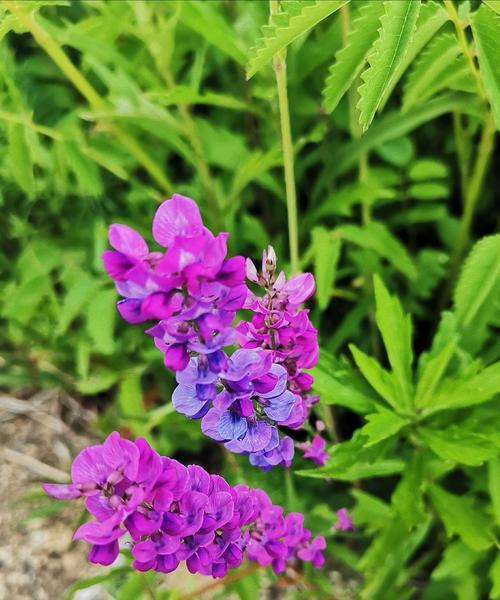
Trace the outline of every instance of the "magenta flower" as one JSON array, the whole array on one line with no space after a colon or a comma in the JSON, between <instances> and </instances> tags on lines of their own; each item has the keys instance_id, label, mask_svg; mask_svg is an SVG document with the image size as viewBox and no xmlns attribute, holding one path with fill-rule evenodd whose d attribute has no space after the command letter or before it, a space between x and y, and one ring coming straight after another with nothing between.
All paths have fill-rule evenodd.
<instances>
[{"instance_id":1,"label":"magenta flower","mask_svg":"<svg viewBox=\"0 0 500 600\"><path fill-rule=\"evenodd\" d=\"M316 464L322 466L326 463L324 462L329 458L329 454L325 451L326 443L324 439L319 435L315 435L311 442L303 443L299 445L304 452L304 458L310 459Z\"/></svg>"},{"instance_id":2,"label":"magenta flower","mask_svg":"<svg viewBox=\"0 0 500 600\"><path fill-rule=\"evenodd\" d=\"M348 513L346 508L342 507L336 511L337 520L334 525L334 528L343 531L354 530L355 528L351 518Z\"/></svg>"},{"instance_id":3,"label":"magenta flower","mask_svg":"<svg viewBox=\"0 0 500 600\"><path fill-rule=\"evenodd\" d=\"M287 280L283 272L276 273L276 255L271 245L263 253L261 274L250 260L239 256L227 258L227 232L215 236L204 226L196 202L176 194L159 206L153 219L152 230L154 240L164 251L150 252L145 240L127 225L111 225L109 232L109 241L114 250L104 252L103 259L106 269L124 299L118 302L118 309L124 319L131 323L154 322L146 331L163 354L166 368L175 371L178 384L171 399L175 409L192 420L202 418L202 431L211 438L224 443L230 451L249 455L251 464L267 470L277 465L290 466L294 452L292 439L280 435L278 427L300 428L318 397L310 393L313 377L303 370L314 366L318 357L317 332L309 320L308 311L299 307L314 293L314 277L309 273L297 275ZM232 325L236 314L243 307L254 312L251 320ZM245 271L249 280L265 289L262 297L251 294L245 283ZM77 492L73 486L58 490L71 499ZM242 346L229 357L226 349L236 344Z\"/></svg>"},{"instance_id":4,"label":"magenta flower","mask_svg":"<svg viewBox=\"0 0 500 600\"><path fill-rule=\"evenodd\" d=\"M232 487L220 476L209 474L199 466L191 465L187 468L171 458L159 456L142 438L132 442L122 438L114 431L103 444L86 448L76 458L72 466L72 484L45 484L44 489L49 495L64 499L85 496L87 510L96 518L78 527L73 539L86 541L92 546L88 557L91 562L109 565L116 559L119 550L118 539L127 537L131 546L134 568L140 571L172 572L183 560L190 572L222 578L229 569L240 565L245 556L264 565L271 565L275 572L282 572L288 560L296 557L311 561L316 567L322 563L322 537L310 540L311 532L303 527L303 516L297 513L284 516L282 507L274 506L265 492L240 485Z\"/></svg>"}]
</instances>

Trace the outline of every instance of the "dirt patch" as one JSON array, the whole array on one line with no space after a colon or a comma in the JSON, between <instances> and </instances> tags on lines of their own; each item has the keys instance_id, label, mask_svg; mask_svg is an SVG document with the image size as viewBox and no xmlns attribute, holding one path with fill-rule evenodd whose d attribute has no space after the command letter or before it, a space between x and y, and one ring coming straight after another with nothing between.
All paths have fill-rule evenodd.
<instances>
[{"instance_id":1,"label":"dirt patch","mask_svg":"<svg viewBox=\"0 0 500 600\"><path fill-rule=\"evenodd\" d=\"M73 455L83 447L97 440L89 433L93 415L83 409L72 399L55 391L41 393L24 400L0 395L0 531L0 600L57 600L63 598L66 588L77 579L99 573L99 569L86 561L86 544L71 544L71 537L79 518L79 511L70 506L50 515L51 505L42 497L37 498L41 481L48 481L60 471L67 472ZM85 596L89 600L97 600L101 594L95 590ZM62 413L71 415L70 422L61 420Z\"/></svg>"}]
</instances>

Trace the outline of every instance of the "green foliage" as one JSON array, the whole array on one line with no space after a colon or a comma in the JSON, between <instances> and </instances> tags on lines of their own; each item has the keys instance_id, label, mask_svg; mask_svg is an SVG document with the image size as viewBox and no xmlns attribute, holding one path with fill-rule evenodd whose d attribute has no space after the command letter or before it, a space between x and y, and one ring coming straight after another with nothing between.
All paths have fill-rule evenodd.
<instances>
[{"instance_id":1,"label":"green foliage","mask_svg":"<svg viewBox=\"0 0 500 600\"><path fill-rule=\"evenodd\" d=\"M498 36L500 29L500 14L491 10L486 6L481 6L472 17L472 28L477 47L479 62L484 83L491 105L497 128L500 129L500 67L498 59L498 55L500 51L500 42Z\"/></svg>"},{"instance_id":2,"label":"green foliage","mask_svg":"<svg viewBox=\"0 0 500 600\"><path fill-rule=\"evenodd\" d=\"M413 35L420 8L420 2L415 2L411 0L400 0L396 1L388 0L384 2L385 12L379 21L381 25L378 39L374 43L372 53L368 55L369 66L361 75L364 84L359 88L359 101L358 106L360 113L360 123L364 131L369 127L381 102L383 93L386 87L390 85L397 69L404 57Z\"/></svg>"},{"instance_id":3,"label":"green foliage","mask_svg":"<svg viewBox=\"0 0 500 600\"><path fill-rule=\"evenodd\" d=\"M500 242L495 191L500 185L493 128L485 125L500 117L498 61L500 33L498 2L280 0L271 19L267 2L2 2L0 32L0 256L1 388L9 393L58 386L98 407L101 434L114 429L147 437L162 454L181 454L224 474L231 481L265 488L275 500L304 511L308 527L328 538L327 568L299 573L301 584L280 577L276 589L288 585L289 598L323 598L331 594L330 567L353 582L345 597L371 600L500 598L500 562L497 556L500 522L500 437L497 426L500 392ZM320 342L319 362L312 371L319 400L304 431L292 433L298 443L314 433L318 419L324 422L329 458L321 469L302 459L297 447L293 476L276 470L264 474L248 465L245 457L227 457L201 434L197 425L174 412L170 399L175 381L141 327L126 326L115 312L116 294L101 266L108 223L123 222L138 229L150 241L150 221L158 202L175 191L195 198L209 227L229 232L230 253L257 258L271 242L287 275L287 215L276 83L268 66L278 53L285 57L298 205L300 269L313 271L318 291L308 305ZM72 585L67 595L98 583L117 599L155 597L184 596L183 581L165 589L164 578L134 572L124 552L123 565ZM251 598L277 580L241 569L241 576L214 590L215 597ZM346 504L357 526L355 533L332 530L335 511ZM32 512L40 518L54 512L45 504Z\"/></svg>"},{"instance_id":4,"label":"green foliage","mask_svg":"<svg viewBox=\"0 0 500 600\"><path fill-rule=\"evenodd\" d=\"M284 10L272 16L269 24L262 27L263 37L258 40L258 44L250 50L247 68L247 78L249 79L272 59L274 55L286 48L289 44L347 3L350 0L333 0L309 1L287 0L284 4Z\"/></svg>"}]
</instances>

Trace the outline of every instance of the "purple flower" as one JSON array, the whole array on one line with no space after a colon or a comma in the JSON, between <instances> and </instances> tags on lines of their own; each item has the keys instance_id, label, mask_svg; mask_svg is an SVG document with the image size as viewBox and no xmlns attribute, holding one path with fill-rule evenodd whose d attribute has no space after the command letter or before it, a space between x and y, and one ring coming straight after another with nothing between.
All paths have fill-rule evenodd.
<instances>
[{"instance_id":1,"label":"purple flower","mask_svg":"<svg viewBox=\"0 0 500 600\"><path fill-rule=\"evenodd\" d=\"M315 435L311 442L300 444L301 449L304 451L304 457L312 460L316 464L322 466L324 465L326 460L329 458L329 454L325 451L326 443L324 439L319 435Z\"/></svg>"},{"instance_id":2,"label":"purple flower","mask_svg":"<svg viewBox=\"0 0 500 600\"><path fill-rule=\"evenodd\" d=\"M353 524L352 520L348 513L346 508L342 507L336 511L337 520L333 527L338 530L343 531L354 530L355 528Z\"/></svg>"},{"instance_id":3,"label":"purple flower","mask_svg":"<svg viewBox=\"0 0 500 600\"><path fill-rule=\"evenodd\" d=\"M201 467L192 464L187 468L171 458L159 456L141 437L134 442L122 438L115 432L110 435L103 444L85 449L76 458L72 466L73 483L61 485L45 484L44 489L51 495L65 499L85 495L87 509L96 519L81 525L74 534L74 540L85 540L90 544L89 561L109 566L116 558L119 550L118 540L128 532L132 541L133 568L142 571L172 572L183 560L190 572L222 578L229 569L240 565L245 556L264 565L271 565L275 572L281 572L290 558L297 557L312 561L316 567L322 563L323 537L309 542L310 531L303 528L303 516L297 513L284 516L282 507L273 505L266 492L241 485L232 487L219 475L210 475Z\"/></svg>"}]
</instances>

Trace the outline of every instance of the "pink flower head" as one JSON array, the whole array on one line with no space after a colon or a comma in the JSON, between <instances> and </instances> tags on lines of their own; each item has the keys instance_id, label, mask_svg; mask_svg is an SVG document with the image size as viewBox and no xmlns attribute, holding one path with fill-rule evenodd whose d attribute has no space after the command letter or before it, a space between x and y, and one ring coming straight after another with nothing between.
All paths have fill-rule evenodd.
<instances>
[{"instance_id":1,"label":"pink flower head","mask_svg":"<svg viewBox=\"0 0 500 600\"><path fill-rule=\"evenodd\" d=\"M310 540L311 532L303 527L304 516L296 512L285 516L282 506L273 505L265 491L240 485L232 487L220 476L210 475L200 466L192 465L186 467L171 458L159 456L141 437L132 443L115 432L102 445L87 447L77 456L72 467L73 479L92 483L92 493L86 497L86 508L96 518L81 525L74 534L74 540L84 540L92 546L88 557L91 562L108 565L115 561L119 551L118 541L127 531L131 537L133 568L140 571L172 572L184 560L189 572L222 578L230 568L238 567L246 556L262 565L270 565L276 573L283 571L289 559L300 558L320 567L323 562L324 538ZM68 500L75 495L66 486L59 487L47 483L44 488L49 495ZM74 491L82 492L74 482Z\"/></svg>"},{"instance_id":2,"label":"pink flower head","mask_svg":"<svg viewBox=\"0 0 500 600\"><path fill-rule=\"evenodd\" d=\"M325 462L329 457L329 453L325 452L326 443L324 439L319 435L315 435L311 442L301 444L300 446L304 453L304 458L310 459L318 465L323 466Z\"/></svg>"},{"instance_id":3,"label":"pink flower head","mask_svg":"<svg viewBox=\"0 0 500 600\"><path fill-rule=\"evenodd\" d=\"M343 531L354 530L355 528L351 518L348 513L346 508L342 507L336 511L337 521L335 522L333 527L338 530Z\"/></svg>"}]
</instances>

